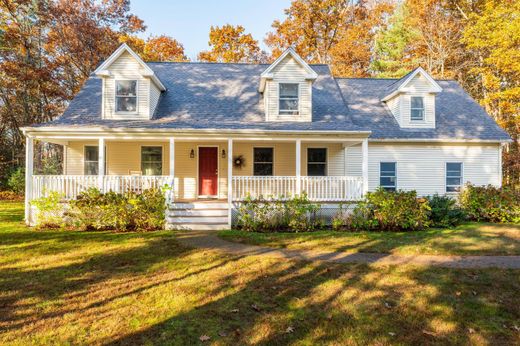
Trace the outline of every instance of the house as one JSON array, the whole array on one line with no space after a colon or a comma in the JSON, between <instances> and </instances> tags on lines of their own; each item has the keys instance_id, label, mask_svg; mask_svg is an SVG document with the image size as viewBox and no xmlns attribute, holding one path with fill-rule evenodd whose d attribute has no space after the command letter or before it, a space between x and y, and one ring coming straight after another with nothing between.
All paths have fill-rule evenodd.
<instances>
[{"instance_id":1,"label":"house","mask_svg":"<svg viewBox=\"0 0 520 346\"><path fill-rule=\"evenodd\" d=\"M464 183L501 185L501 146L511 139L456 82L451 80L435 80L422 69L417 68L401 79L334 78L327 65L306 63L292 49L288 49L273 64L170 63L145 63L126 45L122 45L93 73L61 117L51 122L23 128L27 143L27 179L26 204L52 190L58 191L67 199L73 198L82 190L94 186L106 191L136 191L153 186L171 185L172 189L168 219L171 227L223 229L231 224L233 207L247 196L288 196L306 192L311 200L333 208L339 203L357 201L367 192L377 188L415 190L421 195L456 193ZM33 140L62 144L65 154L63 175L52 176L33 175ZM31 209L27 208L26 221L33 220Z\"/></svg>"}]
</instances>

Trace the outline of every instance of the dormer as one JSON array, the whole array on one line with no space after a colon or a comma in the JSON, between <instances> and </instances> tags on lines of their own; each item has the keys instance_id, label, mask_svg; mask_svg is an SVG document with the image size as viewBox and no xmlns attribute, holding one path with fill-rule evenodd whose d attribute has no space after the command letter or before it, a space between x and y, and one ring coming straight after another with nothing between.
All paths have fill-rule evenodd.
<instances>
[{"instance_id":1,"label":"dormer","mask_svg":"<svg viewBox=\"0 0 520 346\"><path fill-rule=\"evenodd\" d=\"M261 74L261 80L259 90L263 97L266 121L295 121L308 122L312 121L312 85L318 74L291 48L289 48Z\"/></svg>"},{"instance_id":2,"label":"dormer","mask_svg":"<svg viewBox=\"0 0 520 346\"><path fill-rule=\"evenodd\" d=\"M101 114L103 119L148 119L152 118L158 103L161 92L167 90L150 67L127 45L123 44L105 61L98 67L94 73L102 79L102 110Z\"/></svg>"},{"instance_id":3,"label":"dormer","mask_svg":"<svg viewBox=\"0 0 520 346\"><path fill-rule=\"evenodd\" d=\"M401 128L435 128L435 95L443 90L439 85L426 71L419 67L389 86L386 96L381 100L387 104L399 124Z\"/></svg>"}]
</instances>

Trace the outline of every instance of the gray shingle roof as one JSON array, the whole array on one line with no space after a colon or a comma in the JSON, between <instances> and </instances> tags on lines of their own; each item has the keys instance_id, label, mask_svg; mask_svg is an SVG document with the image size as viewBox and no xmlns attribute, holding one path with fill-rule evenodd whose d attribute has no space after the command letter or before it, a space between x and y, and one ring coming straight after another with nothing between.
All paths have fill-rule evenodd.
<instances>
[{"instance_id":1,"label":"gray shingle roof","mask_svg":"<svg viewBox=\"0 0 520 346\"><path fill-rule=\"evenodd\" d=\"M436 104L437 129L419 130L401 129L381 99L396 79L334 79L327 65L310 65L319 75L313 85L312 99L313 105L313 122L266 122L261 96L258 92L261 74L269 65L198 63L147 63L168 90L162 93L160 102L151 120L111 120L101 119L101 80L93 75L88 79L82 89L71 102L63 115L54 121L36 126L64 126L73 128L99 126L108 128L179 129L217 129L315 131L373 131L372 138L416 138L445 138L505 140L509 138L472 98L468 96L455 81L440 81L443 92L439 93Z\"/></svg>"}]
</instances>

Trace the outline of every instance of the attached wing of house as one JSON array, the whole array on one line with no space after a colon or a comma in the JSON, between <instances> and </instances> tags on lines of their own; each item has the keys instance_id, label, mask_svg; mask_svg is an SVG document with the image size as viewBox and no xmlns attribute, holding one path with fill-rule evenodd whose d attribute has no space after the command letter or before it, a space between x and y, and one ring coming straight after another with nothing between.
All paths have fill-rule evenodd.
<instances>
[{"instance_id":1,"label":"attached wing of house","mask_svg":"<svg viewBox=\"0 0 520 346\"><path fill-rule=\"evenodd\" d=\"M377 188L415 190L421 195L456 193L464 183L501 185L501 145L511 139L454 80L435 80L419 67L401 79L376 79L334 78L327 65L308 65L290 48L271 65L203 63L145 63L127 45L122 45L88 80L61 117L51 122L22 129L27 137L27 202L56 189L67 199L75 198L78 193L91 186L123 192L167 184L172 187L172 225L182 226L190 222L203 227L228 227L232 220L231 206L248 195L267 198L306 193L310 199L325 204L357 201L367 192ZM34 139L64 145L65 159L63 176L33 175L32 151ZM187 208L198 208L208 200L215 210L191 219L181 217ZM31 220L29 207L26 219Z\"/></svg>"}]
</instances>

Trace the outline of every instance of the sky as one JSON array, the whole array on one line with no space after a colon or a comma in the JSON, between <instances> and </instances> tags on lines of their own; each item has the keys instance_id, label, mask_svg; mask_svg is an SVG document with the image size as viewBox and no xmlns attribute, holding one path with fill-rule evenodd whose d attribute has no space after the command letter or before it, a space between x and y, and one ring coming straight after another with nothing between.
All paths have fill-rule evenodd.
<instances>
[{"instance_id":1,"label":"sky","mask_svg":"<svg viewBox=\"0 0 520 346\"><path fill-rule=\"evenodd\" d=\"M212 0L176 0L170 1L162 0L131 0L131 12L144 20L147 30L139 35L143 38L165 34L174 38L183 44L186 54L190 59L195 60L198 52L208 49L209 30L211 25L221 26L225 24L243 25L247 33L251 33L255 40L259 41L261 48L266 49L263 40L266 33L271 30L271 25L274 20L284 18L284 9L290 6L290 0Z\"/></svg>"}]
</instances>

